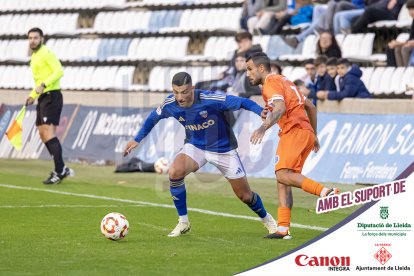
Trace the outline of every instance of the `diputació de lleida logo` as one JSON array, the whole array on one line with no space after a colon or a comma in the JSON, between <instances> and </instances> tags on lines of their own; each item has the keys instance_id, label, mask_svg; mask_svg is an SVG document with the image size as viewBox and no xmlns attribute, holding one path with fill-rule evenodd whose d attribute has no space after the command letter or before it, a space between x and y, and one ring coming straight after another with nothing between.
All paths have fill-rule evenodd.
<instances>
[{"instance_id":1,"label":"diputaci\u00f3 de lleida logo","mask_svg":"<svg viewBox=\"0 0 414 276\"><path fill-rule=\"evenodd\" d=\"M380 217L383 219L387 219L389 217L388 206L381 206L380 209Z\"/></svg>"}]
</instances>

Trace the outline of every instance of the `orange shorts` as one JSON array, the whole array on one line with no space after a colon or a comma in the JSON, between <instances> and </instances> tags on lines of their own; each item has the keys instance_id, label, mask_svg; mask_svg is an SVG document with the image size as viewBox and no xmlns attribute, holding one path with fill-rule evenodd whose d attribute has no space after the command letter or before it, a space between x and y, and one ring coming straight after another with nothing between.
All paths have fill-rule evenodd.
<instances>
[{"instance_id":1,"label":"orange shorts","mask_svg":"<svg viewBox=\"0 0 414 276\"><path fill-rule=\"evenodd\" d=\"M309 130L305 129L293 128L287 133L281 136L279 141L278 146L276 153L276 158L275 171L282 169L290 169L296 172L300 173L307 158L314 146L315 140L315 136L313 132Z\"/></svg>"}]
</instances>

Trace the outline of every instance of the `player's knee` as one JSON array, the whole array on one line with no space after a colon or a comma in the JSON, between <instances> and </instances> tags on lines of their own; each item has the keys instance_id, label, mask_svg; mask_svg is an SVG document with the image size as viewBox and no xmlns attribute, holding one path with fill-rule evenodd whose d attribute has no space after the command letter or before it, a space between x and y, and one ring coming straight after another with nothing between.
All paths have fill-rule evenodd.
<instances>
[{"instance_id":1,"label":"player's knee","mask_svg":"<svg viewBox=\"0 0 414 276\"><path fill-rule=\"evenodd\" d=\"M238 196L241 201L246 204L250 204L252 201L252 194L253 193L249 192L250 193L247 192L243 193L239 195Z\"/></svg>"},{"instance_id":2,"label":"player's knee","mask_svg":"<svg viewBox=\"0 0 414 276\"><path fill-rule=\"evenodd\" d=\"M47 129L41 128L43 129L39 129L39 135L42 141L43 142L45 143L54 137L53 133L52 133Z\"/></svg>"},{"instance_id":3,"label":"player's knee","mask_svg":"<svg viewBox=\"0 0 414 276\"><path fill-rule=\"evenodd\" d=\"M170 179L179 179L185 177L185 171L184 169L177 166L172 165L169 169L169 175Z\"/></svg>"},{"instance_id":4,"label":"player's knee","mask_svg":"<svg viewBox=\"0 0 414 276\"><path fill-rule=\"evenodd\" d=\"M253 195L251 191L240 191L236 192L237 197L244 203L246 204L250 204L252 200L252 197Z\"/></svg>"},{"instance_id":5,"label":"player's knee","mask_svg":"<svg viewBox=\"0 0 414 276\"><path fill-rule=\"evenodd\" d=\"M280 170L276 172L276 177L278 182L285 184L288 184L289 182L289 173L284 170Z\"/></svg>"},{"instance_id":6,"label":"player's knee","mask_svg":"<svg viewBox=\"0 0 414 276\"><path fill-rule=\"evenodd\" d=\"M45 131L40 131L39 133L40 139L41 137L42 142L46 143L48 140L47 133L43 132Z\"/></svg>"}]
</instances>

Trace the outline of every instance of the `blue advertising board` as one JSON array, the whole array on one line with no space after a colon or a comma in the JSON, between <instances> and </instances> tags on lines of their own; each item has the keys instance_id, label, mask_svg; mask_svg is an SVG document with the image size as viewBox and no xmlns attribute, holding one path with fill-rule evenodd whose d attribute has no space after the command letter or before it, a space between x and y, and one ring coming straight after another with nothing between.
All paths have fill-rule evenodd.
<instances>
[{"instance_id":1,"label":"blue advertising board","mask_svg":"<svg viewBox=\"0 0 414 276\"><path fill-rule=\"evenodd\" d=\"M306 176L321 182L356 183L380 183L392 180L414 161L414 115L369 115L347 114L318 113L318 135L321 147L317 153L313 152L308 157L302 172ZM235 132L239 142L239 154L249 176L274 178L274 168L276 157L275 153L279 139L278 134L278 127L274 126L266 135L260 145L252 145L249 140L252 133L260 124L260 120L257 116L246 111L242 111L234 127ZM207 172L215 172L214 168L207 168Z\"/></svg>"},{"instance_id":2,"label":"blue advertising board","mask_svg":"<svg viewBox=\"0 0 414 276\"><path fill-rule=\"evenodd\" d=\"M313 153L309 156L304 168L303 173L320 181L347 183L379 183L393 180L397 176L414 161L414 115L366 115L321 113L318 118L318 136L321 143L321 149L317 154Z\"/></svg>"},{"instance_id":3,"label":"blue advertising board","mask_svg":"<svg viewBox=\"0 0 414 276\"><path fill-rule=\"evenodd\" d=\"M352 183L380 183L392 180L414 161L414 115L371 115L318 113L318 135L321 146L319 152L310 154L303 169L303 174L318 181L325 182ZM84 159L90 161L109 161L120 163L128 161L121 156L126 143L134 137L153 108L122 108L75 106L65 106L61 122L64 126L59 136L63 142L64 157L71 159ZM236 113L237 119L233 128L239 143L238 151L249 177L257 177L274 178L275 154L279 138L277 125L268 131L260 145L251 145L250 140L251 133L261 124L261 120L256 114L243 110ZM174 119L170 118L160 121L143 141L134 155L147 162L153 162L162 156L172 161L182 146L185 138L184 128ZM4 136L0 138L0 158L50 158L39 139L34 126L35 112L30 109L24 122L24 140L27 144L22 152L15 152ZM2 116L4 120L10 121L18 110L18 106L3 106ZM217 169L210 165L206 165L199 172L219 173ZM11 112L12 116L6 115Z\"/></svg>"}]
</instances>

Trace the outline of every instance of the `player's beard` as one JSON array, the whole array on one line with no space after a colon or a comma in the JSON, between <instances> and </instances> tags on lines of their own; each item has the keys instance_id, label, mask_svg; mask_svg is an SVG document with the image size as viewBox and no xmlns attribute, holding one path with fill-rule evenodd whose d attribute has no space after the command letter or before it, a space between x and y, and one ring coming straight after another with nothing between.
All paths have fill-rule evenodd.
<instances>
[{"instance_id":1,"label":"player's beard","mask_svg":"<svg viewBox=\"0 0 414 276\"><path fill-rule=\"evenodd\" d=\"M31 45L29 45L30 49L32 52L37 52L35 51L39 50L42 45L41 41L37 46L33 48Z\"/></svg>"},{"instance_id":2,"label":"player's beard","mask_svg":"<svg viewBox=\"0 0 414 276\"><path fill-rule=\"evenodd\" d=\"M257 79L256 80L249 78L249 83L253 86L257 86L261 84L261 81Z\"/></svg>"}]
</instances>

